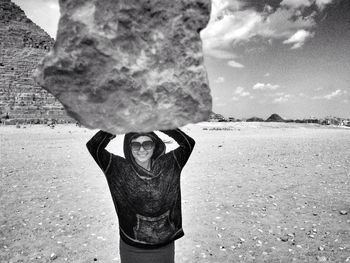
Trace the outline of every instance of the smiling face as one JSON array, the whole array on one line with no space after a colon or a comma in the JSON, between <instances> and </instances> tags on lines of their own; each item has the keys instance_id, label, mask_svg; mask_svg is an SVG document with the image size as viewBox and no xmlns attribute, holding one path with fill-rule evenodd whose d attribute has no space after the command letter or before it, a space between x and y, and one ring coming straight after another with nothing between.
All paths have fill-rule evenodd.
<instances>
[{"instance_id":1,"label":"smiling face","mask_svg":"<svg viewBox=\"0 0 350 263\"><path fill-rule=\"evenodd\" d=\"M144 149L144 147L142 145L139 150L135 149L134 150L132 146L131 149L131 151L133 156L135 160L138 164L144 164L150 162L150 160L153 154L154 150L154 146L149 149ZM131 140L131 143L139 143L144 145L148 145L144 142L153 142L151 138L147 136L140 136L136 138Z\"/></svg>"}]
</instances>

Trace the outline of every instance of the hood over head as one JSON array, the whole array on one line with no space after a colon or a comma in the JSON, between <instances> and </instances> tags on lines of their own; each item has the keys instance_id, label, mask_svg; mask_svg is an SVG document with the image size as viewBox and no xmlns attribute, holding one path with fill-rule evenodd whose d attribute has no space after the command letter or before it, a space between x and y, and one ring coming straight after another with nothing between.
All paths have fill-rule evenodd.
<instances>
[{"instance_id":1,"label":"hood over head","mask_svg":"<svg viewBox=\"0 0 350 263\"><path fill-rule=\"evenodd\" d=\"M165 154L166 147L163 141L153 132L139 133L132 132L130 133L125 134L124 141L124 149L123 147L125 159L133 164L133 166L139 169L140 167L136 162L132 154L131 149L131 145L130 147L131 140L140 136L147 136L151 138L155 144L154 150L153 154L151 158L152 162L162 155ZM141 168L144 170L146 169Z\"/></svg>"}]
</instances>

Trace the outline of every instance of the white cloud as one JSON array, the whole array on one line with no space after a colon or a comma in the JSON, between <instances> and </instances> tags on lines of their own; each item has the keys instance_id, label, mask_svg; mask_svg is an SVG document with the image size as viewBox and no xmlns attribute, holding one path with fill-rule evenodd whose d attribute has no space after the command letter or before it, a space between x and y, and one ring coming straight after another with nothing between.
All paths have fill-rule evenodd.
<instances>
[{"instance_id":1,"label":"white cloud","mask_svg":"<svg viewBox=\"0 0 350 263\"><path fill-rule=\"evenodd\" d=\"M292 49L296 49L301 47L302 46L303 46L307 39L313 37L314 33L312 33L308 31L302 29L300 30L299 30L293 35L288 39L282 42L285 44L293 44Z\"/></svg>"},{"instance_id":2,"label":"white cloud","mask_svg":"<svg viewBox=\"0 0 350 263\"><path fill-rule=\"evenodd\" d=\"M315 26L315 22L312 14L304 17L300 14L296 14L295 10L291 9L279 8L273 13L269 14L264 22L258 29L261 36L266 38L277 39L287 39L291 37L297 31L301 29L309 29Z\"/></svg>"},{"instance_id":3,"label":"white cloud","mask_svg":"<svg viewBox=\"0 0 350 263\"><path fill-rule=\"evenodd\" d=\"M265 84L261 83L256 83L253 87L253 89L262 89L263 90L265 86Z\"/></svg>"},{"instance_id":4,"label":"white cloud","mask_svg":"<svg viewBox=\"0 0 350 263\"><path fill-rule=\"evenodd\" d=\"M301 8L308 7L314 4L320 9L322 10L326 5L330 4L335 1L333 0L283 0L281 3L282 6L286 6L287 7L296 9Z\"/></svg>"},{"instance_id":5,"label":"white cloud","mask_svg":"<svg viewBox=\"0 0 350 263\"><path fill-rule=\"evenodd\" d=\"M282 103L288 101L288 99L284 97L278 97L280 98L275 98L273 101L273 103Z\"/></svg>"},{"instance_id":6,"label":"white cloud","mask_svg":"<svg viewBox=\"0 0 350 263\"><path fill-rule=\"evenodd\" d=\"M270 90L274 90L280 87L279 85L275 85L268 83L267 84L261 83L256 83L253 87L254 90L265 90L269 89Z\"/></svg>"},{"instance_id":7,"label":"white cloud","mask_svg":"<svg viewBox=\"0 0 350 263\"><path fill-rule=\"evenodd\" d=\"M337 90L331 93L324 96L324 98L329 100L335 97L342 95L344 93L339 89L337 89Z\"/></svg>"},{"instance_id":8,"label":"white cloud","mask_svg":"<svg viewBox=\"0 0 350 263\"><path fill-rule=\"evenodd\" d=\"M235 68L242 68L245 66L233 60L231 60L227 62L228 65Z\"/></svg>"},{"instance_id":9,"label":"white cloud","mask_svg":"<svg viewBox=\"0 0 350 263\"><path fill-rule=\"evenodd\" d=\"M337 97L347 94L347 92L345 91L343 91L339 89L336 90L328 94L321 96L315 96L311 98L314 99L325 99L330 100L336 97Z\"/></svg>"},{"instance_id":10,"label":"white cloud","mask_svg":"<svg viewBox=\"0 0 350 263\"><path fill-rule=\"evenodd\" d=\"M215 83L221 83L225 82L225 78L221 76L219 77L215 80Z\"/></svg>"},{"instance_id":11,"label":"white cloud","mask_svg":"<svg viewBox=\"0 0 350 263\"><path fill-rule=\"evenodd\" d=\"M255 97L251 95L250 92L246 91L245 88L239 86L235 89L234 94L234 95L231 99L231 100L236 101L240 100L239 99L239 97L250 97L248 98L252 99Z\"/></svg>"},{"instance_id":12,"label":"white cloud","mask_svg":"<svg viewBox=\"0 0 350 263\"><path fill-rule=\"evenodd\" d=\"M264 74L264 77L269 77L270 76L270 72L269 74L268 72Z\"/></svg>"},{"instance_id":13,"label":"white cloud","mask_svg":"<svg viewBox=\"0 0 350 263\"><path fill-rule=\"evenodd\" d=\"M313 1L309 0L283 0L281 3L282 6L286 6L288 7L295 8L306 7L311 6Z\"/></svg>"},{"instance_id":14,"label":"white cloud","mask_svg":"<svg viewBox=\"0 0 350 263\"><path fill-rule=\"evenodd\" d=\"M47 4L50 9L53 9L59 11L59 6L57 2L48 2Z\"/></svg>"},{"instance_id":15,"label":"white cloud","mask_svg":"<svg viewBox=\"0 0 350 263\"><path fill-rule=\"evenodd\" d=\"M239 1L241 0L214 0L213 2L212 0L211 13L211 19L216 19L222 16L229 10L234 11L234 10L238 10L243 6L242 2Z\"/></svg>"},{"instance_id":16,"label":"white cloud","mask_svg":"<svg viewBox=\"0 0 350 263\"><path fill-rule=\"evenodd\" d=\"M233 51L236 46L242 43L254 40L255 41L259 40L271 43L274 40L280 40L286 44L292 44L293 49L301 48L314 34L313 29L316 25L315 15L326 5L334 2L331 0L283 0L280 6L276 8L268 6L261 12L247 6L243 0L225 0L212 0L212 7L213 9L210 20L206 28L200 32L203 42L203 49L205 54L222 59L231 59L236 56ZM320 9L305 15L303 8L314 4Z\"/></svg>"},{"instance_id":17,"label":"white cloud","mask_svg":"<svg viewBox=\"0 0 350 263\"><path fill-rule=\"evenodd\" d=\"M211 19L206 28L201 31L201 35L203 42L203 47L204 53L216 57L215 54L218 53L218 50L232 50L232 44L236 44L241 41L245 41L251 38L254 34L254 29L263 19L261 15L256 12L252 10L240 11L236 10L228 13L224 15L218 19Z\"/></svg>"},{"instance_id":18,"label":"white cloud","mask_svg":"<svg viewBox=\"0 0 350 263\"><path fill-rule=\"evenodd\" d=\"M288 101L291 96L292 95L286 94L282 96L274 99L273 102L274 103L283 103Z\"/></svg>"},{"instance_id":19,"label":"white cloud","mask_svg":"<svg viewBox=\"0 0 350 263\"><path fill-rule=\"evenodd\" d=\"M245 97L250 96L250 94L247 90L246 92L244 88L239 86L240 87L237 87L234 93L237 95L242 96L240 97Z\"/></svg>"},{"instance_id":20,"label":"white cloud","mask_svg":"<svg viewBox=\"0 0 350 263\"><path fill-rule=\"evenodd\" d=\"M333 2L335 1L333 0L316 0L315 2L318 7L322 10L325 6L332 3Z\"/></svg>"}]
</instances>

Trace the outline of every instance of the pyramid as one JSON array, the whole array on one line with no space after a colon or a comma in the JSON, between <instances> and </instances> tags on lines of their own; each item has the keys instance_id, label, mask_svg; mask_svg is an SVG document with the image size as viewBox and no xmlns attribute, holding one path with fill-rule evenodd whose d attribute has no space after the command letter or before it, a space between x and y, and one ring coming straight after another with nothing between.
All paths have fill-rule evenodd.
<instances>
[{"instance_id":1,"label":"pyramid","mask_svg":"<svg viewBox=\"0 0 350 263\"><path fill-rule=\"evenodd\" d=\"M54 40L42 29L29 19L21 8L9 0L0 0L0 102L0 120L10 124L18 122L36 123L40 123L50 119L56 119L58 122L63 121L72 121L67 115L62 105L50 94L35 83L32 75L34 70L42 59L48 52L54 44Z\"/></svg>"},{"instance_id":2,"label":"pyramid","mask_svg":"<svg viewBox=\"0 0 350 263\"><path fill-rule=\"evenodd\" d=\"M275 114L273 114L265 121L268 122L284 122L284 119L277 114L273 113Z\"/></svg>"},{"instance_id":3,"label":"pyramid","mask_svg":"<svg viewBox=\"0 0 350 263\"><path fill-rule=\"evenodd\" d=\"M257 117L253 117L249 118L245 121L248 122L261 122L265 121L261 118Z\"/></svg>"}]
</instances>

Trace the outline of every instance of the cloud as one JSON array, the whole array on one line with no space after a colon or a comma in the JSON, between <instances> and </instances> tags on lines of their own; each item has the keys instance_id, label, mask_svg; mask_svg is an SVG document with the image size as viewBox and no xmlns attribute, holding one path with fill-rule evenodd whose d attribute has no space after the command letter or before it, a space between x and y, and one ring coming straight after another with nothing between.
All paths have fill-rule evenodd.
<instances>
[{"instance_id":1,"label":"cloud","mask_svg":"<svg viewBox=\"0 0 350 263\"><path fill-rule=\"evenodd\" d=\"M321 10L327 5L335 1L333 0L284 0L281 2L281 6L285 6L287 7L296 9L301 8L309 7L314 4Z\"/></svg>"},{"instance_id":2,"label":"cloud","mask_svg":"<svg viewBox=\"0 0 350 263\"><path fill-rule=\"evenodd\" d=\"M248 98L252 99L255 97L251 95L250 92L246 91L244 87L239 86L235 89L234 94L234 95L231 99L231 100L236 101L238 101L240 97L250 97Z\"/></svg>"},{"instance_id":3,"label":"cloud","mask_svg":"<svg viewBox=\"0 0 350 263\"><path fill-rule=\"evenodd\" d=\"M287 40L283 41L284 44L293 44L292 49L296 49L302 47L308 38L310 38L314 36L314 33L301 29L302 30L299 30Z\"/></svg>"},{"instance_id":4,"label":"cloud","mask_svg":"<svg viewBox=\"0 0 350 263\"><path fill-rule=\"evenodd\" d=\"M201 35L203 42L203 47L204 53L218 58L223 58L215 56L218 50L223 50L227 52L227 50L232 50L232 46L239 42L244 41L250 39L253 35L254 29L259 22L261 22L262 18L258 13L252 10L241 11L235 10L221 15L216 18L211 19L209 23L205 29L201 31Z\"/></svg>"},{"instance_id":5,"label":"cloud","mask_svg":"<svg viewBox=\"0 0 350 263\"><path fill-rule=\"evenodd\" d=\"M347 91L343 91L339 89L336 90L328 94L321 96L315 96L311 98L315 100L320 99L325 99L330 100L343 95L347 94Z\"/></svg>"},{"instance_id":6,"label":"cloud","mask_svg":"<svg viewBox=\"0 0 350 263\"><path fill-rule=\"evenodd\" d=\"M246 92L244 88L239 86L240 87L237 87L234 93L239 96L244 97L250 96L250 94L247 90Z\"/></svg>"},{"instance_id":7,"label":"cloud","mask_svg":"<svg viewBox=\"0 0 350 263\"><path fill-rule=\"evenodd\" d=\"M263 24L259 25L257 29L259 34L263 37L270 39L287 39L294 35L298 30L303 29L310 29L315 26L314 15L313 13L307 16L306 17L292 9L279 8L274 12L267 15L265 20Z\"/></svg>"},{"instance_id":8,"label":"cloud","mask_svg":"<svg viewBox=\"0 0 350 263\"><path fill-rule=\"evenodd\" d=\"M59 11L59 4L56 2L48 2L47 5L50 9L54 9Z\"/></svg>"},{"instance_id":9,"label":"cloud","mask_svg":"<svg viewBox=\"0 0 350 263\"><path fill-rule=\"evenodd\" d=\"M306 7L311 6L313 1L309 0L284 0L281 2L281 6L285 6L289 7L294 8Z\"/></svg>"},{"instance_id":10,"label":"cloud","mask_svg":"<svg viewBox=\"0 0 350 263\"><path fill-rule=\"evenodd\" d=\"M264 74L264 77L269 77L270 76L270 72L269 74L268 72Z\"/></svg>"},{"instance_id":11,"label":"cloud","mask_svg":"<svg viewBox=\"0 0 350 263\"><path fill-rule=\"evenodd\" d=\"M335 97L337 97L343 94L343 92L339 89L337 89L337 90L331 93L324 96L324 98L329 100Z\"/></svg>"},{"instance_id":12,"label":"cloud","mask_svg":"<svg viewBox=\"0 0 350 263\"><path fill-rule=\"evenodd\" d=\"M257 82L259 83L256 83L253 87L254 90L275 90L280 87L279 85L275 85L268 83L267 84L261 83Z\"/></svg>"},{"instance_id":13,"label":"cloud","mask_svg":"<svg viewBox=\"0 0 350 263\"><path fill-rule=\"evenodd\" d=\"M235 68L244 68L244 65L241 64L233 60L231 60L227 62L228 65Z\"/></svg>"},{"instance_id":14,"label":"cloud","mask_svg":"<svg viewBox=\"0 0 350 263\"><path fill-rule=\"evenodd\" d=\"M301 48L314 34L313 30L316 26L316 17L326 5L330 4L336 0L283 0L280 5L274 8L270 6L266 5L262 12L248 5L247 1L239 0L212 0L212 11L210 20L206 28L201 31L201 35L203 42L203 49L204 53L210 56L222 59L231 59L236 56L234 49L239 45L244 44L250 41L262 41L265 43L271 43L275 40L278 40L285 44L291 44L293 49ZM314 11L303 11L307 7L313 8Z\"/></svg>"},{"instance_id":15,"label":"cloud","mask_svg":"<svg viewBox=\"0 0 350 263\"><path fill-rule=\"evenodd\" d=\"M274 103L283 103L288 101L291 96L292 95L286 94L282 96L274 99L273 102Z\"/></svg>"},{"instance_id":16,"label":"cloud","mask_svg":"<svg viewBox=\"0 0 350 263\"><path fill-rule=\"evenodd\" d=\"M316 0L315 2L316 4L319 8L320 9L322 10L325 6L332 3L333 2L335 1L333 0Z\"/></svg>"},{"instance_id":17,"label":"cloud","mask_svg":"<svg viewBox=\"0 0 350 263\"><path fill-rule=\"evenodd\" d=\"M212 0L211 13L211 18L217 18L221 16L229 10L233 11L234 10L238 10L243 6L242 2L239 1L241 0L214 0L213 2Z\"/></svg>"},{"instance_id":18,"label":"cloud","mask_svg":"<svg viewBox=\"0 0 350 263\"><path fill-rule=\"evenodd\" d=\"M275 98L273 101L273 103L281 103L286 102L289 100L287 98L283 97L278 97L280 98Z\"/></svg>"},{"instance_id":19,"label":"cloud","mask_svg":"<svg viewBox=\"0 0 350 263\"><path fill-rule=\"evenodd\" d=\"M225 82L225 78L221 76L219 77L213 82L217 83L221 83Z\"/></svg>"}]
</instances>

